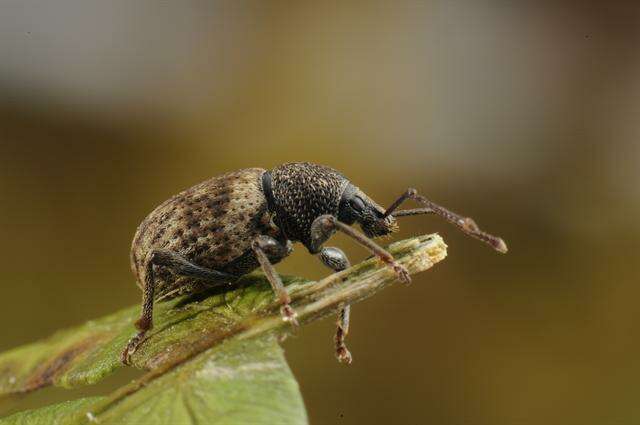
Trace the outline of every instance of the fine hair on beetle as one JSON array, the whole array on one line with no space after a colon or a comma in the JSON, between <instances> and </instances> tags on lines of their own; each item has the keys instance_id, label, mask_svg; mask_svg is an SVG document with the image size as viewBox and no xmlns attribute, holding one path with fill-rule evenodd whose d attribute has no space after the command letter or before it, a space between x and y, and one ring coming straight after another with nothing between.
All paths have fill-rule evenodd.
<instances>
[{"instance_id":1,"label":"fine hair on beetle","mask_svg":"<svg viewBox=\"0 0 640 425\"><path fill-rule=\"evenodd\" d=\"M142 312L136 324L138 331L122 352L122 361L127 364L153 326L153 302L183 294L198 293L213 287L232 287L240 277L258 268L262 269L280 303L282 319L297 327L296 313L289 304L291 300L274 266L292 252L293 243L298 242L332 271L338 272L351 266L342 249L323 246L337 230L348 235L391 268L402 282L410 282L409 272L372 239L390 234L398 229L397 219L406 216L434 214L453 224L466 234L487 244L499 252L506 253L508 248L502 239L482 231L472 219L454 213L419 194L415 189L406 189L388 208L383 208L339 172L329 167L306 162L282 164L270 170L258 168L243 169L212 178L183 191L158 206L140 224L133 239L131 250L131 268L142 293ZM341 362L350 363L352 358L345 344L351 307L345 305L339 313L335 342L336 355ZM416 202L420 208L399 209L400 205L409 200ZM358 225L363 232L354 229L354 224Z\"/></svg>"}]
</instances>

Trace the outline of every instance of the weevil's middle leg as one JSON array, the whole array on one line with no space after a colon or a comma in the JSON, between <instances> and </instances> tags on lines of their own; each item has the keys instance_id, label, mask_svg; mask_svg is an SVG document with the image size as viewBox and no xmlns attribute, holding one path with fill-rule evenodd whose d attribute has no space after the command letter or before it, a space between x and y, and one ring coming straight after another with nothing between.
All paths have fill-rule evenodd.
<instances>
[{"instance_id":1,"label":"weevil's middle leg","mask_svg":"<svg viewBox=\"0 0 640 425\"><path fill-rule=\"evenodd\" d=\"M352 364L352 356L345 343L346 336L348 336L351 306L347 305L342 308L338 314L337 326L334 340L337 360L344 364Z\"/></svg>"},{"instance_id":2,"label":"weevil's middle leg","mask_svg":"<svg viewBox=\"0 0 640 425\"><path fill-rule=\"evenodd\" d=\"M269 236L263 235L257 237L252 244L252 248L261 267L271 285L273 290L278 298L281 305L281 313L284 321L288 322L293 326L297 328L298 324L295 311L290 306L291 299L278 274L268 258L267 254L277 257L283 257L289 252L290 248Z\"/></svg>"},{"instance_id":3,"label":"weevil's middle leg","mask_svg":"<svg viewBox=\"0 0 640 425\"><path fill-rule=\"evenodd\" d=\"M352 363L352 356L345 343L346 337L349 331L350 309L350 305L346 305L338 313L337 327L334 339L336 356L341 363L348 364ZM338 248L332 247L325 247L320 252L319 257L324 265L336 272L344 270L350 267L350 263L344 252Z\"/></svg>"},{"instance_id":4,"label":"weevil's middle leg","mask_svg":"<svg viewBox=\"0 0 640 425\"><path fill-rule=\"evenodd\" d=\"M480 229L473 219L459 215L441 206L418 194L416 189L409 188L395 201L391 205L385 212L383 218L390 216L397 217L424 214L434 214L443 218L447 221L455 225L466 234L488 244L497 251L505 254L508 250L507 246L503 239L485 232ZM405 210L396 210L400 205L409 198L425 206L427 208L421 208Z\"/></svg>"}]
</instances>

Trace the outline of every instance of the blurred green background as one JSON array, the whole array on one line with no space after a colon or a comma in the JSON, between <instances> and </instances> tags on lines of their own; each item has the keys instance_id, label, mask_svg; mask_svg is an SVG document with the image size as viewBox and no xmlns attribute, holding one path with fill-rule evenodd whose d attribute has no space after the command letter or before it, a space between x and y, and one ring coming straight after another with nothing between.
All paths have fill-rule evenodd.
<instances>
[{"instance_id":1,"label":"blurred green background","mask_svg":"<svg viewBox=\"0 0 640 425\"><path fill-rule=\"evenodd\" d=\"M242 167L270 167L286 161L311 161L336 167L383 205L411 186L456 211L472 216L487 230L505 237L512 252L502 257L433 217L405 218L399 237L439 231L450 246L448 259L429 272L415 277L412 287L394 287L354 307L349 342L355 361L349 368L335 362L332 346L333 320L313 324L285 343L287 357L300 383L312 424L640 424L639 252L640 220L640 5L636 2L507 2L492 0L401 2L196 1L166 2L117 0L108 2L7 0L0 3L0 191L1 343L4 350L140 301L140 294L128 267L129 244L137 225L156 205L177 192L211 176ZM0 405L4 411L107 390L131 378L130 370L84 392L52 390ZM299 245L293 256L278 266L279 272L319 278L328 272ZM357 262L368 255L344 237L337 242Z\"/></svg>"}]
</instances>

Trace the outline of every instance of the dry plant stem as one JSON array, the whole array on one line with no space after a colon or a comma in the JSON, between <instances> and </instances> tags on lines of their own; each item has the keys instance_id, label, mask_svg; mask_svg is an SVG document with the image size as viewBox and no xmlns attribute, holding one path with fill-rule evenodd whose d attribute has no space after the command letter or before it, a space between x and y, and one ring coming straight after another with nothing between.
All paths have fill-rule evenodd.
<instances>
[{"instance_id":1,"label":"dry plant stem","mask_svg":"<svg viewBox=\"0 0 640 425\"><path fill-rule=\"evenodd\" d=\"M374 257L343 271L332 274L320 281L299 285L288 286L291 298L291 302L297 313L300 323L308 323L330 314L334 314L344 306L349 305L366 298L397 281L397 275L382 261ZM389 249L398 263L405 267L412 274L427 270L447 256L447 246L439 235L433 234L404 240L391 245ZM219 340L204 332L196 347L189 352L175 358L169 363L157 367L138 380L120 389L107 401L93 410L92 414L97 415L111 404L115 403L193 357L212 347ZM265 311L264 315L248 319L230 332L228 338L247 339L268 332L290 332L290 326L283 321L278 311L281 303L276 299Z\"/></svg>"}]
</instances>

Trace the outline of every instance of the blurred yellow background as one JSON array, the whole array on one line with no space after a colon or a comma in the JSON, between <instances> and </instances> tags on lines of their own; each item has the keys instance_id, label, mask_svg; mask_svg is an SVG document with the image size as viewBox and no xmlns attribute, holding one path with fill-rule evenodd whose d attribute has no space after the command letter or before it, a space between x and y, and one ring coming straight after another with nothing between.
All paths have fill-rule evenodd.
<instances>
[{"instance_id":1,"label":"blurred yellow background","mask_svg":"<svg viewBox=\"0 0 640 425\"><path fill-rule=\"evenodd\" d=\"M7 349L138 302L141 296L128 267L129 244L137 225L157 204L179 191L209 177L242 167L270 167L287 161L311 161L336 167L381 204L388 204L407 187L415 187L435 201L475 218L483 228L504 237L512 251L502 257L434 217L405 218L399 237L438 231L449 244L449 258L405 287L396 286L354 307L349 342L355 361L349 368L338 364L332 353L333 320L312 324L284 344L314 424L640 424L640 261L640 13L638 2L522 2L480 1L386 2L206 1L154 2L149 0L104 2L8 0L0 4L0 187L1 349ZM127 372L85 392L50 390L3 407L5 411L90 393L103 392L129 378ZM278 266L279 272L319 278L328 272L299 245L293 256ZM369 255L350 241L337 237L354 263Z\"/></svg>"}]
</instances>

